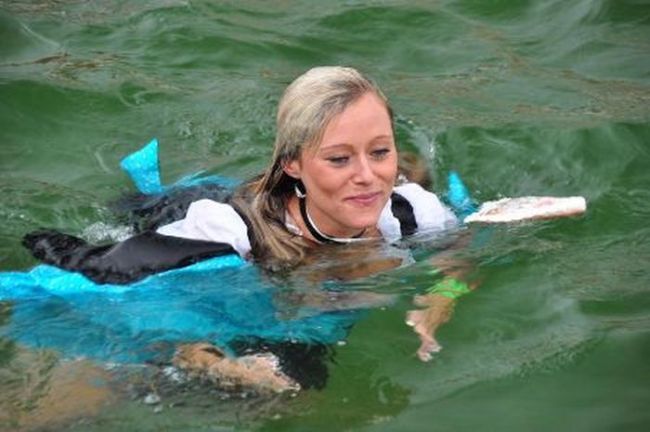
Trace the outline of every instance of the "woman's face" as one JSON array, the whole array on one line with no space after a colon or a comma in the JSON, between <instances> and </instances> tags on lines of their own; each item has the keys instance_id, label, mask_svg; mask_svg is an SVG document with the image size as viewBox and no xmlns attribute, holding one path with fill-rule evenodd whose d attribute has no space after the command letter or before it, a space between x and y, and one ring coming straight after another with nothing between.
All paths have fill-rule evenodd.
<instances>
[{"instance_id":1,"label":"woman's face","mask_svg":"<svg viewBox=\"0 0 650 432\"><path fill-rule=\"evenodd\" d=\"M287 174L302 181L307 192L307 210L320 231L333 236L348 237L356 235L364 228L376 226L381 212L391 194L397 173L397 155L390 117L384 104L374 93L368 92L332 119L325 129L320 145L303 151L299 159L289 162L284 168Z\"/></svg>"}]
</instances>

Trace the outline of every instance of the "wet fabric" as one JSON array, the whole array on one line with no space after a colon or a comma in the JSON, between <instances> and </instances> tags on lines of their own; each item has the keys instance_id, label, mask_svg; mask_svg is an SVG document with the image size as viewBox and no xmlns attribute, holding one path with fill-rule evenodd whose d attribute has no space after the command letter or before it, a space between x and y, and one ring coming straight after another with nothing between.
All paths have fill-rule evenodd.
<instances>
[{"instance_id":1,"label":"wet fabric","mask_svg":"<svg viewBox=\"0 0 650 432\"><path fill-rule=\"evenodd\" d=\"M195 341L206 341L226 348L233 341L248 339L328 344L344 339L348 329L359 317L360 311L325 312L283 304L275 299L278 288L264 281L254 266L246 263L235 254L203 261L188 267L156 274L129 285L96 284L81 274L42 264L27 272L0 273L0 300L11 303L11 318L9 323L0 329L0 335L9 337L31 346L58 350L66 357L86 356L111 362L142 362L168 357L176 344Z\"/></svg>"},{"instance_id":2,"label":"wet fabric","mask_svg":"<svg viewBox=\"0 0 650 432\"><path fill-rule=\"evenodd\" d=\"M234 250L229 244L186 239L161 235L150 231L143 232L116 244L100 245L90 245L82 239L53 230L40 230L26 235L23 240L23 245L31 251L34 256L43 262L64 269L80 273L98 284L112 283L123 284L137 281L147 276L167 270L185 267L209 258L233 254Z\"/></svg>"}]
</instances>

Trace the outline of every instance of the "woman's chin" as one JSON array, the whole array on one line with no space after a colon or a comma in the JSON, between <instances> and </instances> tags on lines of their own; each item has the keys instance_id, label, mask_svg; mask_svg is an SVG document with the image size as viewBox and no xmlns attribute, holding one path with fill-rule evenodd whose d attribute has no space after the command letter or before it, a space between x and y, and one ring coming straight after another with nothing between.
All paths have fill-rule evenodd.
<instances>
[{"instance_id":1,"label":"woman's chin","mask_svg":"<svg viewBox=\"0 0 650 432\"><path fill-rule=\"evenodd\" d=\"M361 219L357 217L355 220L350 222L347 226L346 232L351 233L347 237L358 235L362 231L370 227L376 226L378 222L378 218L365 218Z\"/></svg>"}]
</instances>

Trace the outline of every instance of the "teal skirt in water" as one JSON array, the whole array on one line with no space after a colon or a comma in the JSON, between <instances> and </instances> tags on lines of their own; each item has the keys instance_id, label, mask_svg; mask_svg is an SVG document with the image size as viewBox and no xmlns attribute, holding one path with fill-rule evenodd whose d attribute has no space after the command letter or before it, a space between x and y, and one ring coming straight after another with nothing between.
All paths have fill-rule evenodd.
<instances>
[{"instance_id":1,"label":"teal skirt in water","mask_svg":"<svg viewBox=\"0 0 650 432\"><path fill-rule=\"evenodd\" d=\"M276 287L263 281L257 269L234 255L211 259L191 266L154 275L128 285L98 285L81 275L45 265L38 266L26 273L0 273L0 300L11 303L11 316L8 324L0 328L0 335L33 347L57 349L66 357L86 356L112 362L140 362L159 358L179 343L205 341L227 348L229 343L243 339L257 339L279 342L315 343L330 344L346 338L348 328L359 318L360 311L325 312L281 305L274 296L283 297Z\"/></svg>"}]
</instances>

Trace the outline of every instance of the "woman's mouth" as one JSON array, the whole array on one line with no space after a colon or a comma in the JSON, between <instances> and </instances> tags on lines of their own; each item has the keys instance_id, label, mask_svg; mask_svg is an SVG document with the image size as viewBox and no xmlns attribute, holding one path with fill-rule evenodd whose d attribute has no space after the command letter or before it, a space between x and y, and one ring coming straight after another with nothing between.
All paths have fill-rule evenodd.
<instances>
[{"instance_id":1,"label":"woman's mouth","mask_svg":"<svg viewBox=\"0 0 650 432\"><path fill-rule=\"evenodd\" d=\"M354 195L346 198L346 201L348 201L355 205L365 207L370 206L375 204L382 194L378 192L374 192L372 193L367 193Z\"/></svg>"}]
</instances>

